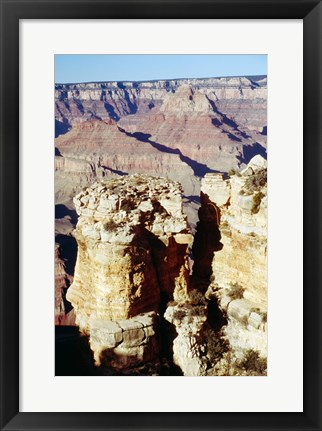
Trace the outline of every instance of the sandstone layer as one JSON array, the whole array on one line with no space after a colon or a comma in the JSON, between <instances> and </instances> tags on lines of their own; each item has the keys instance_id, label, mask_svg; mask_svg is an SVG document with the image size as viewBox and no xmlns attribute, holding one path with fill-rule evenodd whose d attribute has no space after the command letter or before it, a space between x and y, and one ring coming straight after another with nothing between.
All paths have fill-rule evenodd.
<instances>
[{"instance_id":1,"label":"sandstone layer","mask_svg":"<svg viewBox=\"0 0 322 431\"><path fill-rule=\"evenodd\" d=\"M133 319L137 327L139 314L153 312L157 314L160 308L160 295L167 300L174 299L180 303L187 299L189 271L187 248L192 239L186 217L182 211L181 188L179 184L158 178L135 175L129 177L94 184L77 195L74 201L79 218L74 234L78 245L78 251L73 284L68 290L67 298L73 305L76 315L76 322L82 332L89 335L97 363L104 349L117 348L112 355L125 355L123 350L129 346L125 336L119 329L136 331L133 336L148 340L140 324L137 328L123 322ZM138 361L143 358L147 349L155 354L155 342L153 337L153 349L147 341L134 355ZM113 343L104 341L105 336L114 339ZM142 344L136 344L137 349Z\"/></svg>"},{"instance_id":2,"label":"sandstone layer","mask_svg":"<svg viewBox=\"0 0 322 431\"><path fill-rule=\"evenodd\" d=\"M211 262L211 271L212 275L208 293L215 296L219 308L228 321L224 326L224 335L228 341L232 352L239 358L248 350L258 351L263 358L267 357L267 207L267 162L261 156L256 156L250 162L246 168L239 173L233 174L226 181L222 176L211 174L207 175L202 183L202 205L216 208L216 214L220 231L220 250L216 251Z\"/></svg>"}]
</instances>

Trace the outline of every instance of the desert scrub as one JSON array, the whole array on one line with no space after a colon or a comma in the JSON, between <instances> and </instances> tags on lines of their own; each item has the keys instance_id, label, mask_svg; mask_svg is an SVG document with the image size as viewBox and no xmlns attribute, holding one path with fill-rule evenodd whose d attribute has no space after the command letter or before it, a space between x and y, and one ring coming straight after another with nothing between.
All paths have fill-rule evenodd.
<instances>
[{"instance_id":1,"label":"desert scrub","mask_svg":"<svg viewBox=\"0 0 322 431\"><path fill-rule=\"evenodd\" d=\"M244 356L241 360L236 363L236 368L242 373L246 373L246 375L267 375L267 359L260 356L259 352L252 349L250 349L245 352Z\"/></svg>"},{"instance_id":2,"label":"desert scrub","mask_svg":"<svg viewBox=\"0 0 322 431\"><path fill-rule=\"evenodd\" d=\"M252 214L254 214L258 213L262 199L265 195L261 192L257 192L253 197L253 204L252 211L251 209Z\"/></svg>"},{"instance_id":3,"label":"desert scrub","mask_svg":"<svg viewBox=\"0 0 322 431\"><path fill-rule=\"evenodd\" d=\"M267 169L263 169L258 171L252 175L248 177L247 178L245 182L245 189L250 192L253 193L261 190L261 188L265 186L267 183Z\"/></svg>"},{"instance_id":4,"label":"desert scrub","mask_svg":"<svg viewBox=\"0 0 322 431\"><path fill-rule=\"evenodd\" d=\"M233 300L238 299L242 299L244 295L245 288L238 284L239 283L235 283L231 285L231 288L229 292L228 291L228 296Z\"/></svg>"},{"instance_id":5,"label":"desert scrub","mask_svg":"<svg viewBox=\"0 0 322 431\"><path fill-rule=\"evenodd\" d=\"M224 354L228 351L229 347L229 343L225 337L222 331L217 332L212 329L208 329L206 333L207 351L207 355L210 360L214 364L221 360Z\"/></svg>"},{"instance_id":6,"label":"desert scrub","mask_svg":"<svg viewBox=\"0 0 322 431\"><path fill-rule=\"evenodd\" d=\"M104 229L107 231L112 231L116 229L117 227L117 223L112 219L105 221L103 224Z\"/></svg>"},{"instance_id":7,"label":"desert scrub","mask_svg":"<svg viewBox=\"0 0 322 431\"><path fill-rule=\"evenodd\" d=\"M267 359L260 356L259 352L252 349L248 349L245 353L242 359L237 359L233 352L229 351L225 352L221 360L216 364L211 373L211 375L224 376L256 376L267 375Z\"/></svg>"}]
</instances>

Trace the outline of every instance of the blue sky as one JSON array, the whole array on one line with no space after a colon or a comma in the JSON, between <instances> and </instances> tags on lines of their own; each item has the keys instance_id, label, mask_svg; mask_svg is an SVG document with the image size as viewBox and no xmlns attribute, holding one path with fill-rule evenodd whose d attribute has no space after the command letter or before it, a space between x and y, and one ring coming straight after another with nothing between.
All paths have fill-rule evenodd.
<instances>
[{"instance_id":1,"label":"blue sky","mask_svg":"<svg viewBox=\"0 0 322 431\"><path fill-rule=\"evenodd\" d=\"M103 81L135 81L159 79L188 78L217 77L222 76L267 75L267 55L261 55L141 55L72 55L66 54L64 55L55 55L55 83L69 83Z\"/></svg>"}]
</instances>

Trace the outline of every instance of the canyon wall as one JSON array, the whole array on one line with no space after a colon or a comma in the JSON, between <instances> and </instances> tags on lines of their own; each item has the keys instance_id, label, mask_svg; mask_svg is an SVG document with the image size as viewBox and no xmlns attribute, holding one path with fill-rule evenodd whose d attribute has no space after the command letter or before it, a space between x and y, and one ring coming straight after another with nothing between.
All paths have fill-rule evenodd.
<instances>
[{"instance_id":1,"label":"canyon wall","mask_svg":"<svg viewBox=\"0 0 322 431\"><path fill-rule=\"evenodd\" d=\"M244 165L256 154L266 155L266 130L267 126L266 111L267 89L265 77L224 78L165 80L146 82L116 82L73 84L57 84L55 89L56 149L56 202L71 205L72 196L84 186L90 184L93 177L110 177L138 173L142 173L165 176L182 183L185 196L199 196L201 178L208 172L227 172L232 168L237 168Z\"/></svg>"},{"instance_id":2,"label":"canyon wall","mask_svg":"<svg viewBox=\"0 0 322 431\"><path fill-rule=\"evenodd\" d=\"M247 125L251 128L261 130L266 124L266 92L267 80L265 76L256 77L239 77L217 78L164 80L140 82L110 82L67 84L55 84L55 116L61 131L65 131L71 124L91 118L107 119L111 118L117 121L122 117L133 114L144 114L156 111L160 108L166 96L170 93L174 93L182 86L190 86L205 94L218 103L218 109L227 115L236 118L238 123L244 123L247 116ZM257 111L257 115L254 115L254 107ZM250 111L253 115L247 115Z\"/></svg>"}]
</instances>

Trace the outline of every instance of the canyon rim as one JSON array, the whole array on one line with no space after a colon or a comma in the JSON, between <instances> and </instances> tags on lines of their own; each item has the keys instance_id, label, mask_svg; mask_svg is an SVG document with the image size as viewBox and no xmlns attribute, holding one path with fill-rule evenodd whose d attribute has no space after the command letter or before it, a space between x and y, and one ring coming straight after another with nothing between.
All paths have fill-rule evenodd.
<instances>
[{"instance_id":1,"label":"canyon rim","mask_svg":"<svg viewBox=\"0 0 322 431\"><path fill-rule=\"evenodd\" d=\"M267 77L265 73L215 77L132 80L106 80L55 84L55 289L56 375L141 376L253 376L267 375ZM180 62L180 56L173 55L173 63ZM198 61L198 56L192 56L192 62ZM210 67L208 77L213 75Z\"/></svg>"}]
</instances>

